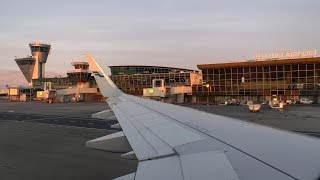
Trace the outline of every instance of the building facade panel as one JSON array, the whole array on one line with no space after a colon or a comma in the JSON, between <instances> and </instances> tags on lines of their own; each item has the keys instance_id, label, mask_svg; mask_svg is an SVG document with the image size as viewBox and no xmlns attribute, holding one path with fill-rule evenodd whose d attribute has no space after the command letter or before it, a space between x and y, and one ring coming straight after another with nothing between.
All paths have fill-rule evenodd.
<instances>
[{"instance_id":1,"label":"building facade panel","mask_svg":"<svg viewBox=\"0 0 320 180\"><path fill-rule=\"evenodd\" d=\"M145 66L141 65L141 66L130 65L128 66L109 66L111 70L111 74L114 75L126 75L145 74L154 74L161 73L161 74L165 73L169 73L188 72L193 72L194 70L179 68L170 67L154 66ZM196 72L198 72L197 70Z\"/></svg>"}]
</instances>

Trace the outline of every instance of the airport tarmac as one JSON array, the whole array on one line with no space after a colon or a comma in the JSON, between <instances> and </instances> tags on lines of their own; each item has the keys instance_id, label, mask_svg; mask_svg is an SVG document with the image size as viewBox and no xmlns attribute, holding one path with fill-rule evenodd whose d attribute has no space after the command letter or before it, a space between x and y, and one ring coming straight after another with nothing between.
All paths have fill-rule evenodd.
<instances>
[{"instance_id":1,"label":"airport tarmac","mask_svg":"<svg viewBox=\"0 0 320 180\"><path fill-rule=\"evenodd\" d=\"M102 180L112 179L135 171L137 166L137 161L127 160L120 158L120 154L106 152L90 149L85 147L85 142L92 139L116 132L115 129L110 128L110 124L115 123L91 118L91 114L108 108L105 102L95 103L64 103L50 104L35 102L14 102L0 101L0 179L11 180L57 179L61 180L78 179L89 179ZM320 127L320 105L299 105L287 106L283 111L275 110L264 106L259 113L251 113L246 106L221 106L217 105L213 106L189 104L186 106L208 112L240 119L252 122L288 130L297 131L303 131L303 133L319 137Z\"/></svg>"},{"instance_id":2,"label":"airport tarmac","mask_svg":"<svg viewBox=\"0 0 320 180\"><path fill-rule=\"evenodd\" d=\"M91 114L100 111L107 109L106 103L80 103L58 104L50 104L33 102L31 103L12 102L0 101L0 180L33 180L37 179L56 180L68 180L72 179L83 180L93 179L98 180L104 180L111 179L136 171L137 162L120 158L120 154L106 152L90 149L84 146L86 141L115 132L110 128L110 124L113 123L90 118Z\"/></svg>"},{"instance_id":3,"label":"airport tarmac","mask_svg":"<svg viewBox=\"0 0 320 180\"><path fill-rule=\"evenodd\" d=\"M216 114L246 121L259 124L290 131L293 131L313 136L320 138L320 104L305 105L301 104L292 105L288 105L283 109L273 109L269 106L262 106L259 112L255 113L249 111L248 107L240 105L238 106L216 105L210 105L188 104L182 104L185 106L203 111L210 113Z\"/></svg>"}]
</instances>

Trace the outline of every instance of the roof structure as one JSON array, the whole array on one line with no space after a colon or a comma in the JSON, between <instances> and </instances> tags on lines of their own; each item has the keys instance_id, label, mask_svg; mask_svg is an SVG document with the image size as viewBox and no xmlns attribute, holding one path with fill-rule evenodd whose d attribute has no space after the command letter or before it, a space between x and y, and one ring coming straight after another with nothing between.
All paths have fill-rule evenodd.
<instances>
[{"instance_id":1,"label":"roof structure","mask_svg":"<svg viewBox=\"0 0 320 180\"><path fill-rule=\"evenodd\" d=\"M320 63L320 57L313 57L311 58L306 58L292 59L274 60L256 61L238 62L221 63L213 64L201 64L197 65L198 68L202 70L204 69L213 68L223 68L242 67L263 66L274 65L282 65L291 64L310 63Z\"/></svg>"}]
</instances>

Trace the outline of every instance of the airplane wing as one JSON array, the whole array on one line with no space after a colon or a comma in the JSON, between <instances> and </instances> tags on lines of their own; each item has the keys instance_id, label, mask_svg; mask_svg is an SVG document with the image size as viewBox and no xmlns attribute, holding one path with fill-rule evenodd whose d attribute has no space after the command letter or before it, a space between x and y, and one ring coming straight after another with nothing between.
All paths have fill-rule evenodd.
<instances>
[{"instance_id":1,"label":"airplane wing","mask_svg":"<svg viewBox=\"0 0 320 180\"><path fill-rule=\"evenodd\" d=\"M305 179L316 180L320 179L320 143L319 139L246 122L222 116L206 113L193 109L146 99L126 94L121 91L117 87L91 56L87 55L87 60L102 94L106 97L111 110L102 112L102 116L110 116L115 115L123 131L86 142L87 147L115 152L123 152L122 157L130 159L138 159L139 163L136 172L119 178L118 180L128 179L143 180L244 180Z\"/></svg>"}]
</instances>

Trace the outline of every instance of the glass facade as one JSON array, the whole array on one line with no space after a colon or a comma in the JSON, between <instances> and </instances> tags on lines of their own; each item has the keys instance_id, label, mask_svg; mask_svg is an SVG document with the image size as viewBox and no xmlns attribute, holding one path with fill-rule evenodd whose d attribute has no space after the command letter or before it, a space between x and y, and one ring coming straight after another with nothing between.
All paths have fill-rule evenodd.
<instances>
[{"instance_id":1,"label":"glass facade","mask_svg":"<svg viewBox=\"0 0 320 180\"><path fill-rule=\"evenodd\" d=\"M152 87L152 80L155 79L164 79L166 87L167 86L190 86L191 84L190 73L158 73L156 74L149 74L127 75L112 75L111 78L113 81L118 87L120 89L126 93L140 96L143 95L143 89Z\"/></svg>"},{"instance_id":2,"label":"glass facade","mask_svg":"<svg viewBox=\"0 0 320 180\"><path fill-rule=\"evenodd\" d=\"M87 64L76 64L74 65L75 69L86 69L84 70L89 69L89 65Z\"/></svg>"},{"instance_id":3,"label":"glass facade","mask_svg":"<svg viewBox=\"0 0 320 180\"><path fill-rule=\"evenodd\" d=\"M50 49L50 47L42 46L32 46L30 47L32 52L42 52L49 53Z\"/></svg>"},{"instance_id":4,"label":"glass facade","mask_svg":"<svg viewBox=\"0 0 320 180\"><path fill-rule=\"evenodd\" d=\"M52 84L52 89L64 89L72 87L76 87L79 79L78 78L68 77L56 77L54 78L46 78L32 79L33 87L36 88L43 89L44 83L47 82L51 82ZM97 87L97 85L93 76L90 76L88 80L89 84L90 82L90 87Z\"/></svg>"},{"instance_id":5,"label":"glass facade","mask_svg":"<svg viewBox=\"0 0 320 180\"><path fill-rule=\"evenodd\" d=\"M90 81L91 75L91 73L83 72L73 72L71 73L67 73L69 79L72 79L73 81L82 82L86 82Z\"/></svg>"},{"instance_id":6,"label":"glass facade","mask_svg":"<svg viewBox=\"0 0 320 180\"><path fill-rule=\"evenodd\" d=\"M277 95L283 99L302 96L308 96L313 99L320 95L320 58L311 58L307 59L281 60L255 62L229 63L223 64L201 65L197 66L202 70L203 76L203 82L209 85L203 86L193 86L193 92L198 95L209 96L224 96L228 98L235 97L235 98L244 99L240 97L247 96L248 99L253 98L253 100L262 100L267 96Z\"/></svg>"},{"instance_id":7,"label":"glass facade","mask_svg":"<svg viewBox=\"0 0 320 180\"><path fill-rule=\"evenodd\" d=\"M140 96L143 95L143 89L152 87L152 79L164 79L166 86L191 86L191 82L190 75L191 72L199 73L200 72L188 69L174 68L170 67L150 66L110 66L112 76L110 77L113 81L120 89L126 93Z\"/></svg>"}]
</instances>

